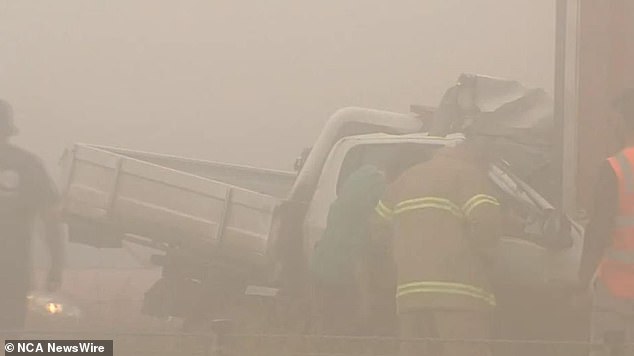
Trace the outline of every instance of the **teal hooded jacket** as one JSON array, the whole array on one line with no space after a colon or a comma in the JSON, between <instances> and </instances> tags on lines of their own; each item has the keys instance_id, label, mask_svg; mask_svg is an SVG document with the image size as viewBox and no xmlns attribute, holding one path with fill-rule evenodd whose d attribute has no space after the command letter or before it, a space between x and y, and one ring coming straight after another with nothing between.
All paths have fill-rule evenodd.
<instances>
[{"instance_id":1,"label":"teal hooded jacket","mask_svg":"<svg viewBox=\"0 0 634 356\"><path fill-rule=\"evenodd\" d=\"M383 173L375 166L365 165L352 173L346 180L341 188L337 199L331 204L327 219L327 224L322 238L316 245L310 264L311 272L322 282L332 284L346 284L355 281L355 267L360 260L370 249L369 222L374 210L386 187L386 182Z\"/></svg>"}]
</instances>

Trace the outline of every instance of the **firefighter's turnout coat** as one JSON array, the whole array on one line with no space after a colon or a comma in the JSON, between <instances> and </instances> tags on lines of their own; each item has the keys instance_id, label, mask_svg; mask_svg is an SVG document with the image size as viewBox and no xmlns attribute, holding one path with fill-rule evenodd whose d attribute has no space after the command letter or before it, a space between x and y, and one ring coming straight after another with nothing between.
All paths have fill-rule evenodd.
<instances>
[{"instance_id":1,"label":"firefighter's turnout coat","mask_svg":"<svg viewBox=\"0 0 634 356\"><path fill-rule=\"evenodd\" d=\"M487 174L488 166L473 148L466 144L453 148L443 148L431 160L413 167L406 171L390 185L376 208L377 220L389 226L394 259L397 267L397 289L396 294L399 313L427 309L488 310L497 303L487 278L485 250L495 244L499 236L500 222L500 205Z\"/></svg>"}]
</instances>

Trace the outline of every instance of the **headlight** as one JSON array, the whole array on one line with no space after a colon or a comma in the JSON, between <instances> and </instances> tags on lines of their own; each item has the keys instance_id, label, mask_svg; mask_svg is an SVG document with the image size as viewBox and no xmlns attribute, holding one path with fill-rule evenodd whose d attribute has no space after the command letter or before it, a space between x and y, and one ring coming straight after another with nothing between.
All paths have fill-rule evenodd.
<instances>
[{"instance_id":1,"label":"headlight","mask_svg":"<svg viewBox=\"0 0 634 356\"><path fill-rule=\"evenodd\" d=\"M48 313L51 314L59 314L63 313L63 308L62 304L58 303L48 302L45 307Z\"/></svg>"},{"instance_id":2,"label":"headlight","mask_svg":"<svg viewBox=\"0 0 634 356\"><path fill-rule=\"evenodd\" d=\"M56 296L46 294L34 293L27 297L30 312L42 315L60 317L70 317L77 318L81 316L81 313L79 308L68 301Z\"/></svg>"}]
</instances>

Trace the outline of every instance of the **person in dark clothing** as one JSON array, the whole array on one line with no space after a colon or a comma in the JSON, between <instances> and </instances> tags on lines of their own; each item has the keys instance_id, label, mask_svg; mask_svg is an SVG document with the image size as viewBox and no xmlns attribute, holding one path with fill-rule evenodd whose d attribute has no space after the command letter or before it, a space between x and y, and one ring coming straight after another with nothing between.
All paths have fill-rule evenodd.
<instances>
[{"instance_id":1,"label":"person in dark clothing","mask_svg":"<svg viewBox=\"0 0 634 356\"><path fill-rule=\"evenodd\" d=\"M332 204L329 211L326 229L320 241L316 244L310 265L311 273L315 282L316 302L320 334L349 335L358 333L360 329L363 298L362 288L360 284L365 262L371 247L368 228L368 220L385 188L385 176L376 166L366 165L355 171L346 179L337 198Z\"/></svg>"},{"instance_id":2,"label":"person in dark clothing","mask_svg":"<svg viewBox=\"0 0 634 356\"><path fill-rule=\"evenodd\" d=\"M7 102L0 100L0 277L0 330L13 330L22 328L25 322L27 307L27 296L30 286L30 242L34 220L38 217L42 219L46 236L47 245L51 253L51 266L47 280L47 290L53 291L60 287L62 278L63 238L61 226L57 209L59 197L55 185L49 176L40 160L32 154L11 144L8 140L18 132L14 125L12 108Z\"/></svg>"},{"instance_id":3,"label":"person in dark clothing","mask_svg":"<svg viewBox=\"0 0 634 356\"><path fill-rule=\"evenodd\" d=\"M616 155L609 158L601 167L595 193L595 199L592 217L586 231L579 276L582 288L590 287L592 291L592 307L591 342L598 344L634 343L634 88L626 91L617 103L617 108L624 120L624 130L627 135L624 149ZM593 349L591 354L596 356L613 354L614 349L605 347Z\"/></svg>"},{"instance_id":4,"label":"person in dark clothing","mask_svg":"<svg viewBox=\"0 0 634 356\"><path fill-rule=\"evenodd\" d=\"M310 270L314 286L315 326L319 333L335 335L376 335L387 336L395 333L396 321L396 305L393 297L396 291L395 269L390 248L382 241L374 241L370 229L376 206L387 185L394 180L407 168L414 163L427 159L429 154L411 150L405 147L392 152L377 166L370 164L362 165L345 178L336 199L331 205L328 214L326 228L322 237L315 246L310 262Z\"/></svg>"}]
</instances>

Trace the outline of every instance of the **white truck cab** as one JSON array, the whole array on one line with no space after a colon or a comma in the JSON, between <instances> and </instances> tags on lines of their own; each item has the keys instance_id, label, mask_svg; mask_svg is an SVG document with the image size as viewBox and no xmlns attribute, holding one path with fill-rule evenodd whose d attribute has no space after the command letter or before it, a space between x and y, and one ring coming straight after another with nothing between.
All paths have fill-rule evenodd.
<instances>
[{"instance_id":1,"label":"white truck cab","mask_svg":"<svg viewBox=\"0 0 634 356\"><path fill-rule=\"evenodd\" d=\"M522 200L533 209L533 216L522 216L521 222L526 226L508 230L520 231L522 236L507 233L492 253L494 264L493 272L495 280L498 284L512 288L528 287L533 289L550 288L556 285L564 287L574 284L577 279L578 263L582 246L582 232L580 227L572 222L569 226L569 242L564 247L552 248L544 246L549 244L544 239L561 237L544 236L549 217L547 212L541 211L533 200L538 199L544 204L549 204L533 191L523 191L519 178L509 176L500 167L492 166L490 173L491 178L499 189L500 199L505 202L505 195L512 195L515 200ZM382 168L387 158L394 154L401 147L408 146L415 151L427 156L439 148L458 145L465 140L464 135L456 134L445 137L433 137L423 133L396 135L377 133L344 137L333 146L324 165L313 196L309 204L302 228L304 240L304 255L310 257L316 242L321 238L326 227L327 216L330 206L337 196L338 188L351 172L365 164L372 164ZM511 204L504 206L506 216L526 215L525 209L519 212L510 211L515 207ZM531 229L543 230L534 234L542 234L538 240L531 240Z\"/></svg>"}]
</instances>

